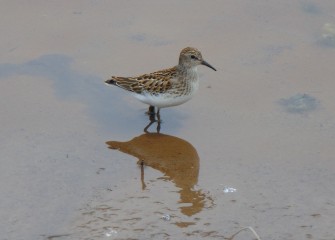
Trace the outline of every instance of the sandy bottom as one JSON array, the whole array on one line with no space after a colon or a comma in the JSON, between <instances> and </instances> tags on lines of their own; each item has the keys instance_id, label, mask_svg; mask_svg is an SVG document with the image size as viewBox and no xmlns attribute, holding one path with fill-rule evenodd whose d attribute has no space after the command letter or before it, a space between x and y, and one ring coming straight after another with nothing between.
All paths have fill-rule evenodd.
<instances>
[{"instance_id":1,"label":"sandy bottom","mask_svg":"<svg viewBox=\"0 0 335 240\"><path fill-rule=\"evenodd\" d=\"M335 39L335 1L275 1L170 1L164 2L150 1L35 1L35 3L11 1L0 3L0 17L2 28L0 51L0 148L1 152L0 163L0 225L1 239L31 240L108 239L227 239L243 227L251 226L262 239L313 239L334 240L335 212L335 93L334 69ZM205 67L198 67L201 79L199 92L189 103L160 111L163 121L159 135L154 124L149 128L150 134L143 131L150 121L145 113L147 107L122 90L102 84L110 75L133 76L173 66L177 63L179 51L186 46L196 47L202 52L204 59L216 68L217 72ZM254 239L251 231L243 231L232 239Z\"/></svg>"}]
</instances>

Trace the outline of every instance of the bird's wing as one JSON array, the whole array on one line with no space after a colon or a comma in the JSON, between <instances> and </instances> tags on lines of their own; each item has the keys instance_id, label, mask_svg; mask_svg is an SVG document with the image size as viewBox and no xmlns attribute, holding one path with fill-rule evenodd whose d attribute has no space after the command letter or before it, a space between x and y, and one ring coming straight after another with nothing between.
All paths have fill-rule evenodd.
<instances>
[{"instance_id":1,"label":"bird's wing","mask_svg":"<svg viewBox=\"0 0 335 240\"><path fill-rule=\"evenodd\" d=\"M153 93L161 93L171 88L172 84L171 80L176 76L176 68L171 68L155 72L149 74L145 74L137 77L117 77L113 76L111 80L111 84L115 85L129 91L137 93L141 93L145 91Z\"/></svg>"}]
</instances>

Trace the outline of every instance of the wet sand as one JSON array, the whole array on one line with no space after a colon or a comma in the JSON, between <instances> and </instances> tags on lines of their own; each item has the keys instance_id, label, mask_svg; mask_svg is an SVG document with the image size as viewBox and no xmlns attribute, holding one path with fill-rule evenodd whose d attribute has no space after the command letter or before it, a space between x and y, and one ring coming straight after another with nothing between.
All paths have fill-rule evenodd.
<instances>
[{"instance_id":1,"label":"wet sand","mask_svg":"<svg viewBox=\"0 0 335 240\"><path fill-rule=\"evenodd\" d=\"M55 2L35 1L34 3L11 1L0 3L2 42L0 46L0 113L1 117L0 140L1 157L0 180L0 225L1 239L201 239L226 239L245 226L252 226L262 239L334 239L335 211L335 161L335 99L334 95L335 5L334 1L258 1L170 1L164 4L153 1L87 1ZM149 120L145 113L146 107L121 89L105 86L102 82L111 75L132 76L173 66L177 63L179 51L188 45L200 49L205 59L219 71L215 72L205 67L198 67L201 78L199 93L188 103L161 111L162 123L161 134L155 133L155 125L150 126L149 133L142 132ZM253 239L251 233L244 231L233 239Z\"/></svg>"}]
</instances>

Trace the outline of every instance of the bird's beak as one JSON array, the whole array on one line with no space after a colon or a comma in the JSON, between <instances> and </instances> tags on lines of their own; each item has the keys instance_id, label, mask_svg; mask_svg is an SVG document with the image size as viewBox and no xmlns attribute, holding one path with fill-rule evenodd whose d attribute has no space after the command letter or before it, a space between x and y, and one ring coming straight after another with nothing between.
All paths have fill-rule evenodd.
<instances>
[{"instance_id":1,"label":"bird's beak","mask_svg":"<svg viewBox=\"0 0 335 240\"><path fill-rule=\"evenodd\" d=\"M206 66L214 70L214 71L218 71L216 69L204 60L203 61L202 59L201 64Z\"/></svg>"}]
</instances>

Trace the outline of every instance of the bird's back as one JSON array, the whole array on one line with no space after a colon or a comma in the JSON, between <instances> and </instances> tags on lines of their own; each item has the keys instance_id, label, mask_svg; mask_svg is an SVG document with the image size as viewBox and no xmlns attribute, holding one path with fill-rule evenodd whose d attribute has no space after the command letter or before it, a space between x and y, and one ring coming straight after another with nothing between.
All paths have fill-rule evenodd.
<instances>
[{"instance_id":1,"label":"bird's back","mask_svg":"<svg viewBox=\"0 0 335 240\"><path fill-rule=\"evenodd\" d=\"M108 84L115 85L126 90L136 93L140 94L144 92L149 92L155 94L163 93L172 87L172 79L176 78L176 67L166 69L147 74L144 74L137 77L121 77L113 76L104 83Z\"/></svg>"}]
</instances>

